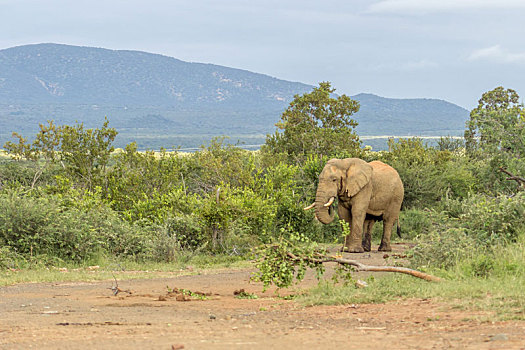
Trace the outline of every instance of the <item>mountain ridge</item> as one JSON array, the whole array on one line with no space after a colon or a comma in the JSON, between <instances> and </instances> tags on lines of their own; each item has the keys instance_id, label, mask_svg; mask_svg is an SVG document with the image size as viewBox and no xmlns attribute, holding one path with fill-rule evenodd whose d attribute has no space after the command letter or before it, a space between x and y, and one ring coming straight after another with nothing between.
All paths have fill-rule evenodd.
<instances>
[{"instance_id":1,"label":"mountain ridge","mask_svg":"<svg viewBox=\"0 0 525 350\"><path fill-rule=\"evenodd\" d=\"M311 86L299 83L289 82L258 73L211 64L187 62L172 57L138 51L82 47L59 44L34 44L0 50L0 67L11 67L31 89L33 101L43 103L56 103L61 102L76 103L142 106L151 104L156 106L185 107L188 103L197 101L201 103L227 102L240 98L248 98L255 101L264 100L281 102L290 98L300 85L306 92ZM21 89L1 89L0 94L0 102L8 98L15 102L26 102L28 97L10 93ZM262 81L258 86L252 81ZM267 89L274 84L274 90ZM16 82L11 80L13 88ZM117 85L119 89L111 89Z\"/></svg>"},{"instance_id":2,"label":"mountain ridge","mask_svg":"<svg viewBox=\"0 0 525 350\"><path fill-rule=\"evenodd\" d=\"M199 144L211 135L232 135L232 141L247 139L252 143L254 135L273 133L281 114L296 95L311 91L314 86L297 82L292 82L245 70L204 63L187 62L168 56L132 50L116 50L48 43L18 46L0 50L0 145L4 143L13 131L32 133L38 131L38 124L52 118L58 124L84 122L87 127L99 127L105 116L118 131L120 144L135 140L143 147L171 146L182 142L184 146ZM392 99L367 93L350 96L359 101L362 109L352 117L359 123L357 129L358 135L442 135L462 133L468 114L467 110L444 100L434 99ZM166 146L160 142L170 142Z\"/></svg>"}]
</instances>

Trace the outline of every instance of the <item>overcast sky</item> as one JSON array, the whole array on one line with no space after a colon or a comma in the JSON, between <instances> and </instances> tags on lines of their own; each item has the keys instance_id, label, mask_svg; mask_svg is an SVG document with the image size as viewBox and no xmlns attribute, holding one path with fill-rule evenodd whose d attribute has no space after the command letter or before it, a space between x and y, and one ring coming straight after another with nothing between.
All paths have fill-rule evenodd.
<instances>
[{"instance_id":1,"label":"overcast sky","mask_svg":"<svg viewBox=\"0 0 525 350\"><path fill-rule=\"evenodd\" d=\"M388 97L405 98L423 97L444 99L470 109L475 106L482 93L500 85L517 90L521 97L525 97L525 0L261 0L141 0L0 0L0 49L26 44L48 42L116 49L131 49L163 54L187 61L211 63L267 74L278 78L317 85L321 81L331 81L338 93L350 95L366 92Z\"/></svg>"}]
</instances>

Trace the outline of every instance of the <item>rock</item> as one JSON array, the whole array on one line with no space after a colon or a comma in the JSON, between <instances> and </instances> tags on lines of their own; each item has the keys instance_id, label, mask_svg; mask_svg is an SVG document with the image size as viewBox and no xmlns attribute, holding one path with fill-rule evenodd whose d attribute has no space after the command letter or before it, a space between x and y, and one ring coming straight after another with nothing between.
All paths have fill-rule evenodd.
<instances>
[{"instance_id":1,"label":"rock","mask_svg":"<svg viewBox=\"0 0 525 350\"><path fill-rule=\"evenodd\" d=\"M356 286L356 287L360 288L364 288L368 287L368 285L365 281L359 280L357 280L355 284Z\"/></svg>"},{"instance_id":2,"label":"rock","mask_svg":"<svg viewBox=\"0 0 525 350\"><path fill-rule=\"evenodd\" d=\"M497 334L490 337L490 341L506 341L508 340L508 336L507 335L502 333L503 334Z\"/></svg>"}]
</instances>

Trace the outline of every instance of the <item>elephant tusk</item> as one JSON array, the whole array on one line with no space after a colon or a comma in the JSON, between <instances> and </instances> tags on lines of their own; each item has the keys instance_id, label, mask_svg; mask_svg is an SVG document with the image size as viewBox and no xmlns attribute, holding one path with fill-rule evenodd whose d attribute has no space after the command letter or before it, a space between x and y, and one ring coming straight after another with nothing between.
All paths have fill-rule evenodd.
<instances>
[{"instance_id":1,"label":"elephant tusk","mask_svg":"<svg viewBox=\"0 0 525 350\"><path fill-rule=\"evenodd\" d=\"M309 206L302 209L304 210L307 211L305 210L309 210L313 208L314 208L315 204L316 203L313 203Z\"/></svg>"},{"instance_id":2,"label":"elephant tusk","mask_svg":"<svg viewBox=\"0 0 525 350\"><path fill-rule=\"evenodd\" d=\"M334 201L335 199L335 197L331 197L329 201L325 204L324 203L324 207L330 207Z\"/></svg>"}]
</instances>

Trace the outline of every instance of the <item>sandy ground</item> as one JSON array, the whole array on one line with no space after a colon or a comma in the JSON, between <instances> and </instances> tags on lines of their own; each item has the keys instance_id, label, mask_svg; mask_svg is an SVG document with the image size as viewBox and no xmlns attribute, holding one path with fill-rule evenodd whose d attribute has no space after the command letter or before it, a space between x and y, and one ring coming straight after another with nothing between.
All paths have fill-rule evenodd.
<instances>
[{"instance_id":1,"label":"sandy ground","mask_svg":"<svg viewBox=\"0 0 525 350\"><path fill-rule=\"evenodd\" d=\"M283 299L270 292L263 293L261 285L249 281L251 270L224 270L202 274L143 280L119 281L119 287L132 293L122 292L112 295L112 281L81 283L53 283L23 284L0 288L0 349L7 349L284 349L525 349L525 321L488 322L478 321L485 318L483 313L455 309L445 304L423 299L404 300L383 304L304 307L293 301ZM210 294L203 300L182 300L188 298L172 291L177 288ZM383 253L348 255L369 264L382 262ZM258 296L258 299L239 299L233 293L241 289ZM315 280L309 277L302 286L314 285Z\"/></svg>"}]
</instances>

